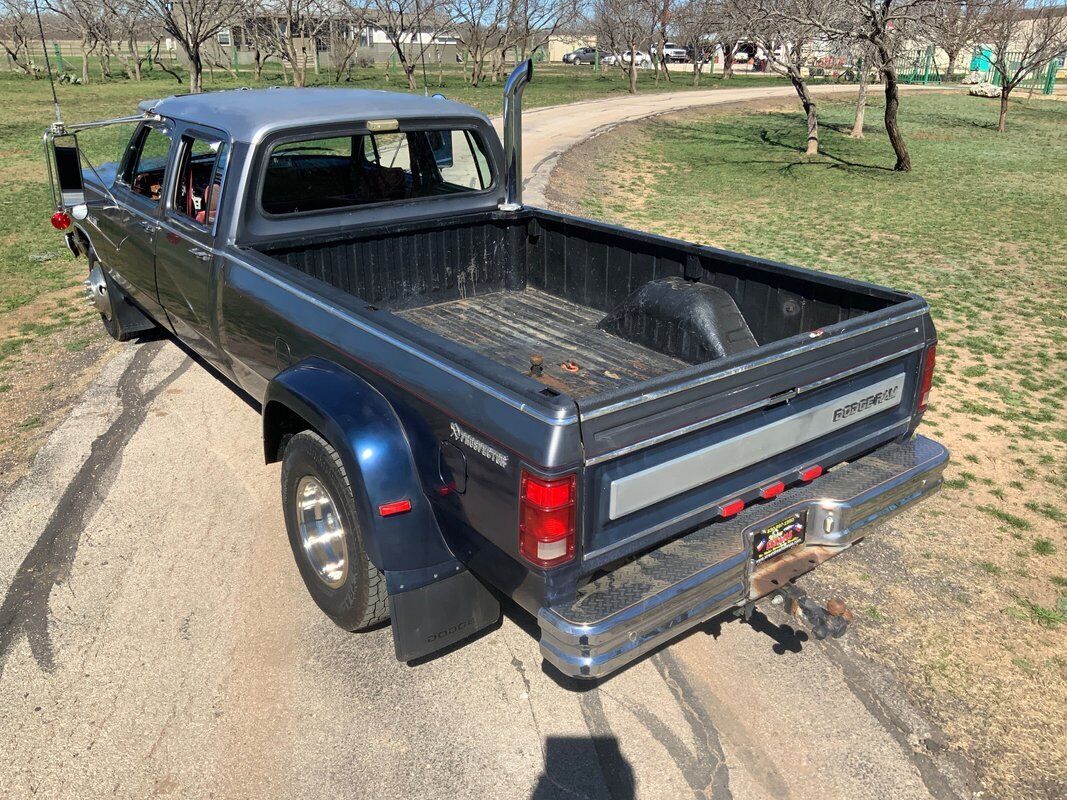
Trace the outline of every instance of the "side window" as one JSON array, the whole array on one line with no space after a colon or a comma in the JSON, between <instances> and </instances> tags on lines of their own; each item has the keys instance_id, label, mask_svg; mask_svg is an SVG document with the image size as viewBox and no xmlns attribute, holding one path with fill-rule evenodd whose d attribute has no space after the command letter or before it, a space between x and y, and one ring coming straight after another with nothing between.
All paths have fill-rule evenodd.
<instances>
[{"instance_id":1,"label":"side window","mask_svg":"<svg viewBox=\"0 0 1067 800\"><path fill-rule=\"evenodd\" d=\"M171 142L169 135L164 130L153 127L146 127L140 135L140 141L135 155L131 154L131 158L123 175L124 181L136 193L146 197L155 202L159 202L165 181L167 163Z\"/></svg>"},{"instance_id":2,"label":"side window","mask_svg":"<svg viewBox=\"0 0 1067 800\"><path fill-rule=\"evenodd\" d=\"M435 150L435 155L447 150L449 158L445 159L438 156L437 161L442 181L452 187L477 190L486 189L488 177L488 164L482 151L476 144L471 133L464 130L452 130L454 131L431 132L431 136L440 132L445 138L445 146L440 150Z\"/></svg>"},{"instance_id":3,"label":"side window","mask_svg":"<svg viewBox=\"0 0 1067 800\"><path fill-rule=\"evenodd\" d=\"M227 157L226 144L220 140L187 136L182 136L178 170L171 207L173 212L205 226L210 226L215 219L222 188L223 174Z\"/></svg>"}]
</instances>

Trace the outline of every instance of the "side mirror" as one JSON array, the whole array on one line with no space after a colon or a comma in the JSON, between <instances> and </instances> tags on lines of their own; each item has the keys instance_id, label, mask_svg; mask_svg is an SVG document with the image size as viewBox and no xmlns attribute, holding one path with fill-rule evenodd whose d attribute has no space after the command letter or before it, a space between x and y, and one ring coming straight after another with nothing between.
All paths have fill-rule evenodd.
<instances>
[{"instance_id":1,"label":"side mirror","mask_svg":"<svg viewBox=\"0 0 1067 800\"><path fill-rule=\"evenodd\" d=\"M79 146L75 134L64 134L52 137L50 142L51 150L51 159L54 172L50 169L50 175L54 175L53 192L53 199L57 201L56 205L68 209L86 204Z\"/></svg>"},{"instance_id":2,"label":"side mirror","mask_svg":"<svg viewBox=\"0 0 1067 800\"><path fill-rule=\"evenodd\" d=\"M451 168L454 164L452 131L448 130L432 130L427 132L429 139L430 147L434 155L435 161L439 168Z\"/></svg>"}]
</instances>

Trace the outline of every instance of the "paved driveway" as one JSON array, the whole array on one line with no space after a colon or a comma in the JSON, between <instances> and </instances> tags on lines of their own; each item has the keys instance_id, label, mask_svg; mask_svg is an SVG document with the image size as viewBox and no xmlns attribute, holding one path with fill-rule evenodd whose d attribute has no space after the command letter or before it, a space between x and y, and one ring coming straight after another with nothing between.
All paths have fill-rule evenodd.
<instances>
[{"instance_id":1,"label":"paved driveway","mask_svg":"<svg viewBox=\"0 0 1067 800\"><path fill-rule=\"evenodd\" d=\"M752 627L733 620L710 624L596 687L562 685L542 669L532 620L510 608L499 626L463 647L414 668L395 662L388 628L357 636L338 630L316 610L300 582L282 527L278 466L262 466L259 416L166 341L131 344L111 361L0 508L0 797L429 798L918 798L953 795L930 744L938 736L894 689L892 680L858 661L840 646L816 646L761 616ZM555 155L596 128L681 105L789 93L784 87L602 101L529 113L526 158L535 167L528 199L536 199Z\"/></svg>"}]
</instances>

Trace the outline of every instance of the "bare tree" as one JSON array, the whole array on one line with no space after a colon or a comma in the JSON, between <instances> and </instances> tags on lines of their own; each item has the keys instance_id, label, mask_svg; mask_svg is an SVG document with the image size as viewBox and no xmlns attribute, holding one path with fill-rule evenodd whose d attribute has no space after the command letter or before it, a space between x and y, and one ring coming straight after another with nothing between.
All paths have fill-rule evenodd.
<instances>
[{"instance_id":1,"label":"bare tree","mask_svg":"<svg viewBox=\"0 0 1067 800\"><path fill-rule=\"evenodd\" d=\"M807 120L807 136L806 155L813 156L818 153L819 137L817 107L806 81L806 62L818 37L824 37L823 27L837 22L834 11L838 6L837 0L753 0L737 4L744 15L746 36L762 49L772 70L788 78L799 98Z\"/></svg>"},{"instance_id":2,"label":"bare tree","mask_svg":"<svg viewBox=\"0 0 1067 800\"><path fill-rule=\"evenodd\" d=\"M291 69L293 85L300 88L306 85L309 60L314 59L317 65L317 39L328 26L332 17L331 10L323 0L269 0L263 7L262 13L271 19L270 31L274 34L273 50L283 57Z\"/></svg>"},{"instance_id":3,"label":"bare tree","mask_svg":"<svg viewBox=\"0 0 1067 800\"><path fill-rule=\"evenodd\" d=\"M692 63L692 82L694 86L699 84L705 60L703 56L710 40L715 18L712 12L712 4L704 0L690 0L679 7L675 16L674 28L681 43L689 47L693 54Z\"/></svg>"},{"instance_id":4,"label":"bare tree","mask_svg":"<svg viewBox=\"0 0 1067 800\"><path fill-rule=\"evenodd\" d=\"M637 59L636 54L640 46L649 40L656 21L654 16L650 14L648 4L642 0L595 0L593 5L594 23L598 38L598 46L607 45L620 59L628 74L630 93L637 93Z\"/></svg>"},{"instance_id":5,"label":"bare tree","mask_svg":"<svg viewBox=\"0 0 1067 800\"><path fill-rule=\"evenodd\" d=\"M94 0L46 0L45 6L51 11L61 17L68 29L79 38L82 58L81 69L81 80L83 84L89 83L89 67L90 57L99 47L104 15L103 8Z\"/></svg>"},{"instance_id":6,"label":"bare tree","mask_svg":"<svg viewBox=\"0 0 1067 800\"><path fill-rule=\"evenodd\" d=\"M935 13L929 16L923 27L931 42L942 50L947 55L946 81L952 80L960 54L978 42L989 12L989 0L941 0Z\"/></svg>"},{"instance_id":7,"label":"bare tree","mask_svg":"<svg viewBox=\"0 0 1067 800\"><path fill-rule=\"evenodd\" d=\"M885 94L884 124L896 157L895 171L911 171L911 159L898 120L900 96L895 60L899 47L937 10L937 0L838 0L836 14L829 21L802 14L801 19L817 26L828 36L843 42L865 41L870 45L884 84Z\"/></svg>"},{"instance_id":8,"label":"bare tree","mask_svg":"<svg viewBox=\"0 0 1067 800\"><path fill-rule=\"evenodd\" d=\"M417 64L426 57L427 52L433 47L437 36L448 23L445 15L439 14L439 0L370 0L368 7L374 11L378 24L396 53L397 59L405 75L410 91L417 88L415 73Z\"/></svg>"},{"instance_id":9,"label":"bare tree","mask_svg":"<svg viewBox=\"0 0 1067 800\"><path fill-rule=\"evenodd\" d=\"M871 69L871 52L869 44L864 41L853 42L850 52L858 84L858 88L854 116L854 121L849 138L858 139L864 138L865 115L867 104L867 92Z\"/></svg>"},{"instance_id":10,"label":"bare tree","mask_svg":"<svg viewBox=\"0 0 1067 800\"><path fill-rule=\"evenodd\" d=\"M444 10L456 24L456 36L466 53L466 63L470 68L470 85L476 88L484 78L485 62L490 50L497 44L503 27L506 23L504 4L498 0L447 0Z\"/></svg>"},{"instance_id":11,"label":"bare tree","mask_svg":"<svg viewBox=\"0 0 1067 800\"><path fill-rule=\"evenodd\" d=\"M991 52L991 65L998 76L1001 86L998 132L1005 132L1010 93L1028 76L1036 80L1040 70L1052 60L1067 51L1067 6L1042 0L993 0L983 38Z\"/></svg>"},{"instance_id":12,"label":"bare tree","mask_svg":"<svg viewBox=\"0 0 1067 800\"><path fill-rule=\"evenodd\" d=\"M125 50L119 49L115 52L129 76L138 81L142 80L141 67L144 59L139 52L139 38L147 23L145 0L102 0L103 6L109 17L113 20L114 38L126 46ZM111 36L109 36L107 48L111 49Z\"/></svg>"},{"instance_id":13,"label":"bare tree","mask_svg":"<svg viewBox=\"0 0 1067 800\"><path fill-rule=\"evenodd\" d=\"M36 36L34 16L28 4L20 0L1 0L0 5L0 43L14 67L31 76L36 76L37 70L29 44Z\"/></svg>"},{"instance_id":14,"label":"bare tree","mask_svg":"<svg viewBox=\"0 0 1067 800\"><path fill-rule=\"evenodd\" d=\"M243 45L252 52L254 78L257 82L261 79L264 66L270 59L281 55L277 48L277 23L272 17L264 16L261 0L247 0L240 13L239 32Z\"/></svg>"},{"instance_id":15,"label":"bare tree","mask_svg":"<svg viewBox=\"0 0 1067 800\"><path fill-rule=\"evenodd\" d=\"M352 8L347 10L331 19L328 29L328 39L335 84L339 82L346 76L350 78L352 69L360 46L360 32L366 25L366 20L361 10Z\"/></svg>"},{"instance_id":16,"label":"bare tree","mask_svg":"<svg viewBox=\"0 0 1067 800\"><path fill-rule=\"evenodd\" d=\"M519 61L523 59L536 50L543 47L558 33L575 22L578 15L578 7L574 0L504 0L509 4L508 25L513 32Z\"/></svg>"},{"instance_id":17,"label":"bare tree","mask_svg":"<svg viewBox=\"0 0 1067 800\"><path fill-rule=\"evenodd\" d=\"M190 92L197 93L203 90L204 45L224 27L232 26L238 19L242 6L241 0L146 0L146 7L168 35L175 40L185 53L189 63L188 85Z\"/></svg>"},{"instance_id":18,"label":"bare tree","mask_svg":"<svg viewBox=\"0 0 1067 800\"><path fill-rule=\"evenodd\" d=\"M715 42L722 52L723 66L723 80L732 79L735 53L742 40L746 17L745 4L748 0L709 0L708 11ZM711 73L715 72L712 66Z\"/></svg>"}]
</instances>

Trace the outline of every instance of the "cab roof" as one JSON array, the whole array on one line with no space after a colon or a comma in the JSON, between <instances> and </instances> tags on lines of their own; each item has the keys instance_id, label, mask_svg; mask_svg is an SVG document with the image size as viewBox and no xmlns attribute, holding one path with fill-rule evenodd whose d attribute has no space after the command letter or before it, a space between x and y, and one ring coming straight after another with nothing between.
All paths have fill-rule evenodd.
<instances>
[{"instance_id":1,"label":"cab roof","mask_svg":"<svg viewBox=\"0 0 1067 800\"><path fill-rule=\"evenodd\" d=\"M173 96L140 104L141 109L168 118L207 125L227 131L236 141L257 142L266 134L294 126L320 125L381 119L401 119L444 117L476 118L489 125L489 118L472 107L440 97L428 97L381 90L321 88L272 88L266 89L231 90Z\"/></svg>"}]
</instances>

